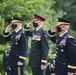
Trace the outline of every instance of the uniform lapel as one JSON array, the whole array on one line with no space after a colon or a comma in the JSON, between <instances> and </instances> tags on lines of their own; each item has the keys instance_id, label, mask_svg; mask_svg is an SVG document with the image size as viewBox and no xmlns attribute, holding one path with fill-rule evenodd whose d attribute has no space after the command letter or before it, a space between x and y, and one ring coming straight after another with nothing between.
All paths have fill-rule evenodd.
<instances>
[{"instance_id":1,"label":"uniform lapel","mask_svg":"<svg viewBox=\"0 0 76 75\"><path fill-rule=\"evenodd\" d=\"M14 31L11 36L11 40L12 39L15 37L16 33L15 31Z\"/></svg>"}]
</instances>

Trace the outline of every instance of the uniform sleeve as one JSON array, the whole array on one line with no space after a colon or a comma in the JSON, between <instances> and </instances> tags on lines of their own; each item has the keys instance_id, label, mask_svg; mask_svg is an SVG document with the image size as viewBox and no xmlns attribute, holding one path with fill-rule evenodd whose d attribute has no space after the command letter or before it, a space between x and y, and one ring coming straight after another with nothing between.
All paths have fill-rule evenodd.
<instances>
[{"instance_id":1,"label":"uniform sleeve","mask_svg":"<svg viewBox=\"0 0 76 75\"><path fill-rule=\"evenodd\" d=\"M68 72L74 72L76 68L76 42L73 38L69 37L67 40L68 53L68 67L67 65L68 69Z\"/></svg>"},{"instance_id":2,"label":"uniform sleeve","mask_svg":"<svg viewBox=\"0 0 76 75\"><path fill-rule=\"evenodd\" d=\"M56 36L55 32L51 32L49 29L48 34L48 35L51 41L55 43L56 43Z\"/></svg>"},{"instance_id":3,"label":"uniform sleeve","mask_svg":"<svg viewBox=\"0 0 76 75\"><path fill-rule=\"evenodd\" d=\"M43 33L41 41L42 45L42 57L41 64L44 64L44 66L47 62L48 53L49 49L49 41L48 37L46 33Z\"/></svg>"},{"instance_id":4,"label":"uniform sleeve","mask_svg":"<svg viewBox=\"0 0 76 75\"><path fill-rule=\"evenodd\" d=\"M21 36L21 49L19 57L19 61L22 62L26 59L25 56L26 58L27 52L27 39L24 33L22 33Z\"/></svg>"},{"instance_id":5,"label":"uniform sleeve","mask_svg":"<svg viewBox=\"0 0 76 75\"><path fill-rule=\"evenodd\" d=\"M10 41L10 38L11 34L10 36L8 31L7 34L4 30L3 32L3 36L6 41Z\"/></svg>"},{"instance_id":6,"label":"uniform sleeve","mask_svg":"<svg viewBox=\"0 0 76 75\"><path fill-rule=\"evenodd\" d=\"M24 26L25 34L27 36L32 36L32 31L30 31L30 27L28 27Z\"/></svg>"}]
</instances>

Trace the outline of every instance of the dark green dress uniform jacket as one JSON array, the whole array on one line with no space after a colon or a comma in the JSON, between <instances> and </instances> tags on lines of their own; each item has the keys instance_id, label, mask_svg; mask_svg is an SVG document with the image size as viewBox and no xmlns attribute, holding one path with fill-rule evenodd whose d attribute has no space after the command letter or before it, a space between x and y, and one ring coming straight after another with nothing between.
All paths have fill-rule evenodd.
<instances>
[{"instance_id":1,"label":"dark green dress uniform jacket","mask_svg":"<svg viewBox=\"0 0 76 75\"><path fill-rule=\"evenodd\" d=\"M29 31L29 28L25 27L25 32L27 36L31 36L32 37L31 46L29 60L29 65L33 67L40 67L41 64L44 64L44 66L47 62L48 52L49 48L48 37L45 31L41 28L37 31L36 30L32 31Z\"/></svg>"},{"instance_id":2,"label":"dark green dress uniform jacket","mask_svg":"<svg viewBox=\"0 0 76 75\"><path fill-rule=\"evenodd\" d=\"M54 32L52 33L49 31L49 36L51 41L53 41L54 43L56 43L57 58L56 58L56 63L57 63L63 66L61 68L65 67L65 69L64 69L66 72L74 72L74 69L76 69L76 42L74 39L67 31L64 35L62 35L61 37L59 35L56 35ZM60 72L60 69L59 68L60 66L55 67L56 68L56 72ZM62 72L62 74L67 75ZM67 70L67 71L66 70Z\"/></svg>"},{"instance_id":3,"label":"dark green dress uniform jacket","mask_svg":"<svg viewBox=\"0 0 76 75\"><path fill-rule=\"evenodd\" d=\"M4 36L6 40L10 41L11 45L11 49L10 47L11 50L9 55L8 62L10 66L17 66L17 62L19 61L23 63L23 67L25 64L25 57L27 53L27 40L25 34L21 28L18 32L13 32L10 36L9 33L5 33L5 30L4 32Z\"/></svg>"}]
</instances>

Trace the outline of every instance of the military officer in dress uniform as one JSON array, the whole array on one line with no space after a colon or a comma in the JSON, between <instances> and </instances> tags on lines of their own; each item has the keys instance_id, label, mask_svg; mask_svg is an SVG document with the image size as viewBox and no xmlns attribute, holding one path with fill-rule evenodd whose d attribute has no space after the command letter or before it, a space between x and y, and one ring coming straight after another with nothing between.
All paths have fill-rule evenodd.
<instances>
[{"instance_id":1,"label":"military officer in dress uniform","mask_svg":"<svg viewBox=\"0 0 76 75\"><path fill-rule=\"evenodd\" d=\"M53 51L52 56L52 61L48 63L46 70L46 75L55 75L55 60L57 56L55 51L54 53Z\"/></svg>"},{"instance_id":2,"label":"military officer in dress uniform","mask_svg":"<svg viewBox=\"0 0 76 75\"><path fill-rule=\"evenodd\" d=\"M29 64L32 68L32 71L33 75L44 75L44 70L46 67L48 53L49 47L48 41L48 37L46 33L43 29L42 27L45 20L44 18L38 15L34 14L34 18L33 19L25 28L25 32L27 36L31 36L32 37L31 46L29 60ZM29 30L32 25L34 25L32 26L36 29L32 31L29 31Z\"/></svg>"},{"instance_id":3,"label":"military officer in dress uniform","mask_svg":"<svg viewBox=\"0 0 76 75\"><path fill-rule=\"evenodd\" d=\"M56 75L73 75L74 72L76 68L76 42L72 36L68 33L69 25L70 25L70 21L66 19L62 18L58 18L58 20L57 25L56 25L51 28L52 29L47 32L49 32L48 36L49 35L51 42L52 40L55 44L56 42L56 48L57 54L55 66L55 71ZM56 35L55 31L56 33L56 30L58 34Z\"/></svg>"},{"instance_id":4,"label":"military officer in dress uniform","mask_svg":"<svg viewBox=\"0 0 76 75\"><path fill-rule=\"evenodd\" d=\"M11 75L11 68L8 63L9 54L10 52L10 47L8 50L4 52L2 61L5 71L5 75Z\"/></svg>"},{"instance_id":5,"label":"military officer in dress uniform","mask_svg":"<svg viewBox=\"0 0 76 75\"><path fill-rule=\"evenodd\" d=\"M24 21L20 18L14 16L13 18L12 16L12 21L11 22L7 27L4 32L4 35L5 39L11 42L11 45L10 50L11 48L8 60L9 65L11 68L11 75L24 75L23 70L23 69L25 65L25 60L26 58L25 57L27 53L27 40L24 32L22 28L22 21ZM9 33L11 29L14 29L14 32L11 34L9 34Z\"/></svg>"}]
</instances>

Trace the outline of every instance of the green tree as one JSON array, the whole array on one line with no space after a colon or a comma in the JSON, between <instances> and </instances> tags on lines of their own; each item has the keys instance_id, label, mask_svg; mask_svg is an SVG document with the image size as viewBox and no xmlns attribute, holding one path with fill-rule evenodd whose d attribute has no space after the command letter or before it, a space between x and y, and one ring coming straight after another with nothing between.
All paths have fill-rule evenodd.
<instances>
[{"instance_id":1,"label":"green tree","mask_svg":"<svg viewBox=\"0 0 76 75\"><path fill-rule=\"evenodd\" d=\"M76 7L76 0L53 0L57 2L53 5L53 9L56 9L54 10L58 12L60 10L61 11L65 12L64 13L64 16L62 17L69 18L67 19L71 20L71 26L73 30L76 30L76 20L75 22L76 18L75 15L76 17L76 9L75 11ZM59 9L59 10L58 10L58 9Z\"/></svg>"}]
</instances>

